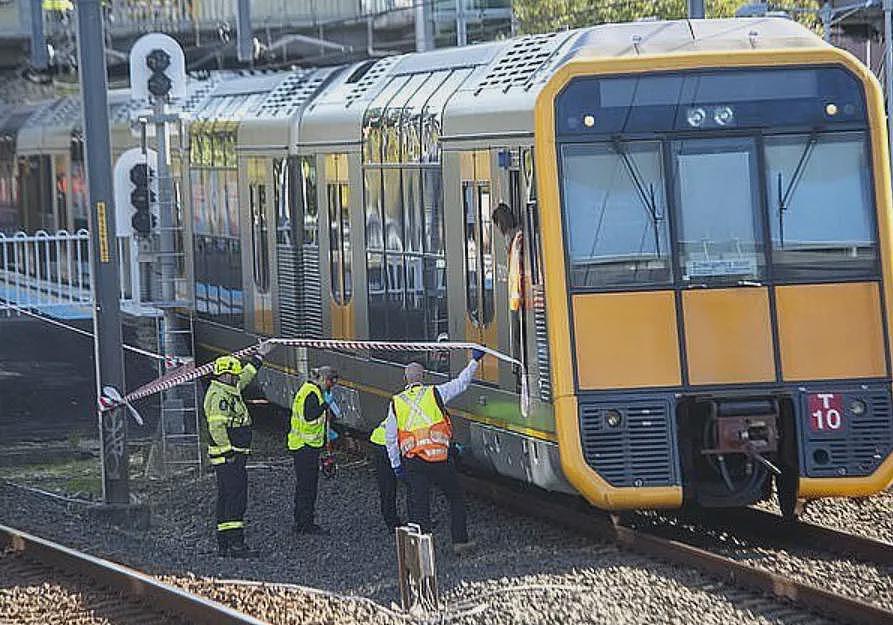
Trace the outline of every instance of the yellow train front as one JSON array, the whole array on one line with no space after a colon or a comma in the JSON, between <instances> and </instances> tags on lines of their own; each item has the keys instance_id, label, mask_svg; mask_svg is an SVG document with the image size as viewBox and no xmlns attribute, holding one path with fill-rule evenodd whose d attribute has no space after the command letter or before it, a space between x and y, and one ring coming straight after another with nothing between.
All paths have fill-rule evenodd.
<instances>
[{"instance_id":1,"label":"yellow train front","mask_svg":"<svg viewBox=\"0 0 893 625\"><path fill-rule=\"evenodd\" d=\"M544 86L535 107L537 177L541 207L556 430L565 476L591 503L607 509L744 505L768 497L775 482L783 511L791 515L798 500L835 496L864 496L888 487L893 476L890 381L891 251L889 167L883 101L877 80L853 57L806 35L774 37L767 24L735 39L724 38L720 22L677 26L717 31L692 32L691 44L660 47L660 33L651 41L612 30L612 39L583 40Z\"/></svg>"}]
</instances>

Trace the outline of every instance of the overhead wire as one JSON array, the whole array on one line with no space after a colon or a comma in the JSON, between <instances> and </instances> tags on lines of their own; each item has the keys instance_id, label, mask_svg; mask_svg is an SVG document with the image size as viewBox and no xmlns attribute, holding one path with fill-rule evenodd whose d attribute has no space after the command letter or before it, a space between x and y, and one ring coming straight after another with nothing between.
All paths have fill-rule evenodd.
<instances>
[{"instance_id":1,"label":"overhead wire","mask_svg":"<svg viewBox=\"0 0 893 625\"><path fill-rule=\"evenodd\" d=\"M25 315L89 338L95 340L95 335L91 332L82 329L75 326L69 325L51 317L33 312L25 308L6 302L0 308L0 310L6 308ZM151 358L155 360L162 361L166 360L166 357L160 354L134 346L126 344L122 344L122 348L127 351Z\"/></svg>"}]
</instances>

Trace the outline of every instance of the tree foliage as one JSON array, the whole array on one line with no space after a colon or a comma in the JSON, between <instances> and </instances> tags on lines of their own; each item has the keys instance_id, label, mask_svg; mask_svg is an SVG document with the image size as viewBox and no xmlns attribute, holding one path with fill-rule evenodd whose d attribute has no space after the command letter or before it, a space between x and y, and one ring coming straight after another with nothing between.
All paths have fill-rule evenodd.
<instances>
[{"instance_id":1,"label":"tree foliage","mask_svg":"<svg viewBox=\"0 0 893 625\"><path fill-rule=\"evenodd\" d=\"M687 0L513 0L514 15L519 23L521 33L538 33L589 26L604 23L625 22L646 18L655 18L663 20L681 19L687 16ZM749 0L705 0L707 18L732 17L740 6L747 4ZM810 13L797 13L797 19L808 26L815 28L817 20ZM798 5L802 8L818 8L819 4L816 0L807 0Z\"/></svg>"}]
</instances>

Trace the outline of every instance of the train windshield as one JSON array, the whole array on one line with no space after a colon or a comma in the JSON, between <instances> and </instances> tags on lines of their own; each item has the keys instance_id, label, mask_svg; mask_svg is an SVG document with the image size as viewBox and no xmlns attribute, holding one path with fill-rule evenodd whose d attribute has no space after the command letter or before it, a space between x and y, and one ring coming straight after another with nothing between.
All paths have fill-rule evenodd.
<instances>
[{"instance_id":1,"label":"train windshield","mask_svg":"<svg viewBox=\"0 0 893 625\"><path fill-rule=\"evenodd\" d=\"M760 205L756 182L759 178L755 141L751 138L699 139L675 141L672 146L676 185L676 201L679 218L678 251L683 282L704 283L716 278L750 280L762 278L763 268L762 238L756 208Z\"/></svg>"},{"instance_id":2,"label":"train windshield","mask_svg":"<svg viewBox=\"0 0 893 625\"><path fill-rule=\"evenodd\" d=\"M671 264L663 173L661 163L661 145L657 142L615 143L570 145L563 147L564 189L568 205L575 206L568 229L568 240L574 284L647 284L667 281L671 274Z\"/></svg>"},{"instance_id":3,"label":"train windshield","mask_svg":"<svg viewBox=\"0 0 893 625\"><path fill-rule=\"evenodd\" d=\"M748 283L766 280L815 280L872 277L877 271L877 250L866 110L862 87L842 68L820 67L802 69L720 70L676 74L574 79L556 99L556 135L559 145L562 202L572 287L586 289L678 284L691 286Z\"/></svg>"},{"instance_id":4,"label":"train windshield","mask_svg":"<svg viewBox=\"0 0 893 625\"><path fill-rule=\"evenodd\" d=\"M862 273L874 266L876 255L869 162L865 132L832 134L802 134L767 138L765 144L767 189L767 199L776 272L791 277L808 276L820 273Z\"/></svg>"}]
</instances>

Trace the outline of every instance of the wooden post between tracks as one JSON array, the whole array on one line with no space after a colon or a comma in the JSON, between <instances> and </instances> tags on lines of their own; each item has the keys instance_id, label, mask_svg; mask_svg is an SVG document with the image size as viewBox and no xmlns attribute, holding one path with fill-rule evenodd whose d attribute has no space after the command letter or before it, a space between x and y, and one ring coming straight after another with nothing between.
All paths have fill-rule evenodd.
<instances>
[{"instance_id":1,"label":"wooden post between tracks","mask_svg":"<svg viewBox=\"0 0 893 625\"><path fill-rule=\"evenodd\" d=\"M205 625L270 625L265 622L239 612L215 602L189 593L181 589L163 583L145 574L121 565L77 551L4 525L0 525L0 548L7 548L31 557L51 567L93 579L97 584L119 592L128 597L143 601L156 609L169 612L185 618L188 622Z\"/></svg>"}]
</instances>

